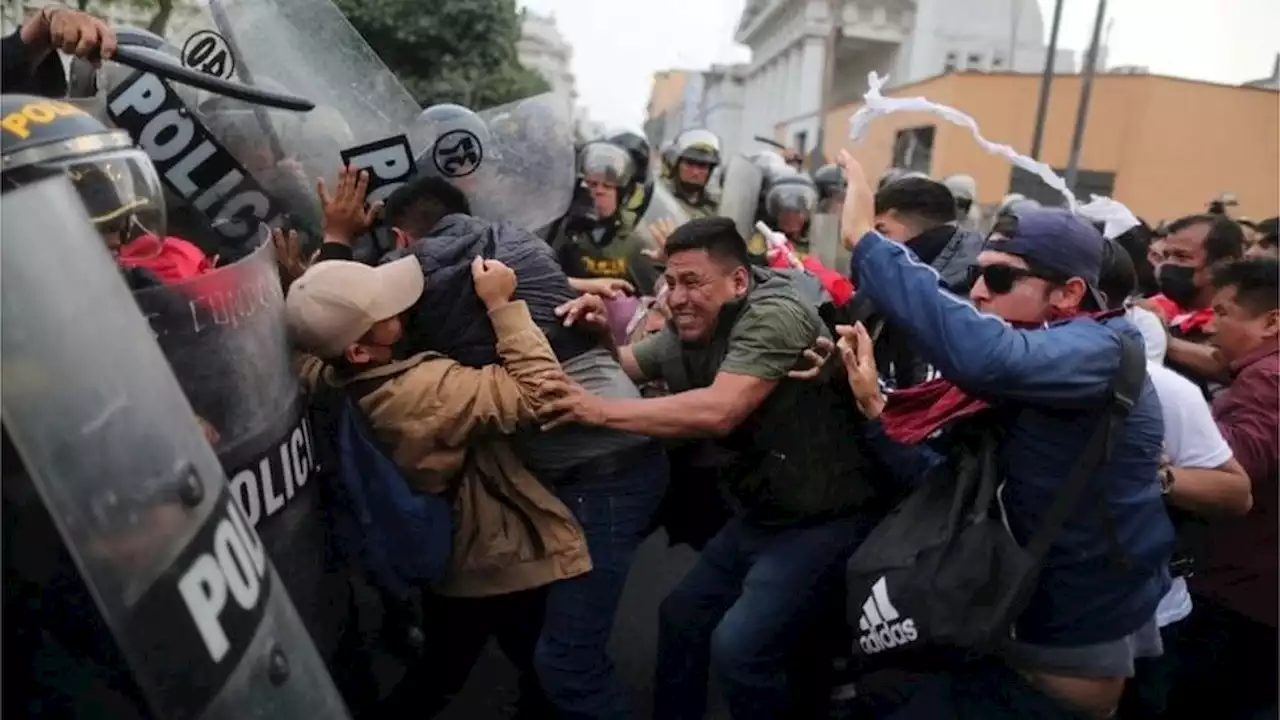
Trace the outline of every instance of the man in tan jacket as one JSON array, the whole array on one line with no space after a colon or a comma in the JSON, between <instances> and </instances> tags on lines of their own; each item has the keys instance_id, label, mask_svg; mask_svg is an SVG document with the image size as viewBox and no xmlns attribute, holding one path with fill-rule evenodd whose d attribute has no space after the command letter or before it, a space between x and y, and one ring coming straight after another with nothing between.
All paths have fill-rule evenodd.
<instances>
[{"instance_id":1,"label":"man in tan jacket","mask_svg":"<svg viewBox=\"0 0 1280 720\"><path fill-rule=\"evenodd\" d=\"M534 418L543 401L538 387L563 373L543 333L535 325L524 302L510 300L516 286L515 274L499 261L476 259L471 267L476 293L484 303L496 335L501 364L472 369L433 352L398 359L392 349L404 334L400 315L418 300L425 282L416 258L410 257L375 268L339 259L314 264L290 288L286 303L288 320L296 345L315 356L303 364L303 380L311 389L323 382L353 394L378 439L416 490L453 497L455 530L452 557L443 578L423 595L429 647L420 665L411 668L387 700L378 717L430 717L443 709L462 686L487 639L493 635L521 673L521 717L550 716L531 663L542 620L541 589L555 581L588 573L591 564L582 530L569 510L525 468L514 450L510 436Z\"/></svg>"}]
</instances>

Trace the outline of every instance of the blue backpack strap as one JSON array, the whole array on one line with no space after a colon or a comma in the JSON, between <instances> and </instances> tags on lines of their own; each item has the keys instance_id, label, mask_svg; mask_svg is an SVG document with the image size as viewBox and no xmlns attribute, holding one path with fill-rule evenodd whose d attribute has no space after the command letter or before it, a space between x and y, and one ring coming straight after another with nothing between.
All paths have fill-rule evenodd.
<instances>
[{"instance_id":1,"label":"blue backpack strap","mask_svg":"<svg viewBox=\"0 0 1280 720\"><path fill-rule=\"evenodd\" d=\"M452 492L445 496L415 492L388 451L377 440L367 419L353 397L348 393L344 396L337 435L340 459L340 483L352 505L348 511L358 519L360 535L358 542L362 564L373 583L395 597L404 598L418 588L432 583L443 574L452 552Z\"/></svg>"}]
</instances>

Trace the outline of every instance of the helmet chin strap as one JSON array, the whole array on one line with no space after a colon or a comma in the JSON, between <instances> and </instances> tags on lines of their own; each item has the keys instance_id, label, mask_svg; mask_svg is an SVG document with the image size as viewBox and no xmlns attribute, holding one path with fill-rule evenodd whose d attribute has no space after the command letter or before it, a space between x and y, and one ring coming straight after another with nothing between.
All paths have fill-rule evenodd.
<instances>
[{"instance_id":1,"label":"helmet chin strap","mask_svg":"<svg viewBox=\"0 0 1280 720\"><path fill-rule=\"evenodd\" d=\"M687 200L700 200L705 191L705 185L698 185L679 180L677 183L677 188L682 197Z\"/></svg>"}]
</instances>

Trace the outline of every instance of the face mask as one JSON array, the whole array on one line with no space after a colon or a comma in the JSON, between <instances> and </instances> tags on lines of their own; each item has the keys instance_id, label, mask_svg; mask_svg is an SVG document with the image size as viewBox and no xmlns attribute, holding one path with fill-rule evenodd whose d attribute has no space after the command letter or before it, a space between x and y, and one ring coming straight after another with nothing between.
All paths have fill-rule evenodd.
<instances>
[{"instance_id":1,"label":"face mask","mask_svg":"<svg viewBox=\"0 0 1280 720\"><path fill-rule=\"evenodd\" d=\"M1195 268L1168 264L1166 263L1160 267L1158 275L1158 283L1162 293L1183 308L1189 308L1199 294L1199 290L1194 281Z\"/></svg>"}]
</instances>

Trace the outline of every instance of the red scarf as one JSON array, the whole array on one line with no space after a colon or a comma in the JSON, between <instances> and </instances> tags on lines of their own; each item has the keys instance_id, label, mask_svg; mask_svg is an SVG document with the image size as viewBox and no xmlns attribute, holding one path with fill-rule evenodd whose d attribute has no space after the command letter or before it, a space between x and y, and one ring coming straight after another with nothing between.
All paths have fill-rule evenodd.
<instances>
[{"instance_id":1,"label":"red scarf","mask_svg":"<svg viewBox=\"0 0 1280 720\"><path fill-rule=\"evenodd\" d=\"M938 379L888 394L881 418L882 425L887 435L893 440L902 444L913 445L923 442L943 427L963 418L974 415L991 406L987 402L970 396L945 379ZM1098 313L1083 313L1073 317L1084 316L1102 320L1123 315L1123 309ZM1045 328L1046 324L1026 324L1012 323L1016 327L1033 331Z\"/></svg>"}]
</instances>

